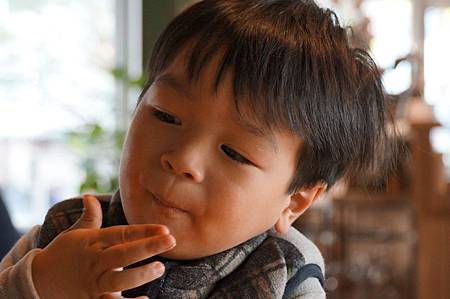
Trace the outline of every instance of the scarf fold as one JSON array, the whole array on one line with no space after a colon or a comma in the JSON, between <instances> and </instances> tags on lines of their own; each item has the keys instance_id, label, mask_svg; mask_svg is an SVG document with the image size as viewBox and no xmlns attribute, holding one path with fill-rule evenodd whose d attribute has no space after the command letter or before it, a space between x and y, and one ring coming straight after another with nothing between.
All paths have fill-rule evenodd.
<instances>
[{"instance_id":1,"label":"scarf fold","mask_svg":"<svg viewBox=\"0 0 450 299\"><path fill-rule=\"evenodd\" d=\"M129 266L125 268L137 267L158 260L165 264L166 270L163 276L158 279L133 289L122 292L125 297L135 297L145 295L153 299L182 298L282 298L288 281L292 278L305 263L304 257L294 245L286 240L278 237L273 230L259 235L237 246L217 254L195 260L183 261L171 260L156 256ZM78 219L82 212L82 203L81 198L75 198L60 203L53 207L47 215L41 230L38 247L44 247L61 232L69 227ZM120 189L112 196L98 196L101 203L104 217L102 227L127 224L121 202Z\"/></svg>"}]
</instances>

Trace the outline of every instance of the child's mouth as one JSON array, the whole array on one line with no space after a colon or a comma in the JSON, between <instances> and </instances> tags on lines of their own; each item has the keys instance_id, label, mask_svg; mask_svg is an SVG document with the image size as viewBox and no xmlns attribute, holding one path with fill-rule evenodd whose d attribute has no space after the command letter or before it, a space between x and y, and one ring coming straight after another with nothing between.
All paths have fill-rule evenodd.
<instances>
[{"instance_id":1,"label":"child's mouth","mask_svg":"<svg viewBox=\"0 0 450 299\"><path fill-rule=\"evenodd\" d=\"M152 198L156 204L170 212L180 213L187 213L187 211L177 207L176 206L161 199L152 193L150 191L150 194Z\"/></svg>"}]
</instances>

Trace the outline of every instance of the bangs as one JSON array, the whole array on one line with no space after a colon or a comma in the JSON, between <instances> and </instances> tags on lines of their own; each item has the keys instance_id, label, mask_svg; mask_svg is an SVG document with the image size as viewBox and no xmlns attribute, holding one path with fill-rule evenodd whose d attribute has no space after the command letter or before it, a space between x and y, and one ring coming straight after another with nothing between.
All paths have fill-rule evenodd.
<instances>
[{"instance_id":1,"label":"bangs","mask_svg":"<svg viewBox=\"0 0 450 299\"><path fill-rule=\"evenodd\" d=\"M167 68L177 55L186 50L187 56L185 70L189 83L198 81L202 72L213 58L218 58L216 73L213 80L215 92L228 71L231 76L235 105L238 111L242 116L244 106L249 113L245 113L245 117L252 117L254 121L271 130L283 128L300 135L301 118L296 112L299 104L298 99L305 96L298 94L298 90L307 90L301 86L307 84L307 75L309 68L305 67L304 57L308 57L307 49L295 47L295 37L289 37L284 29L288 20L278 28L264 19L264 16L270 17L270 7L265 7L266 12L257 8L248 11L247 18L236 18L237 13L221 9L220 1L216 2L215 6L205 6L206 1L193 5L196 9L195 14L192 7L181 14L162 34L163 38L157 41L149 64L149 79L144 92L155 79L160 74Z\"/></svg>"}]
</instances>

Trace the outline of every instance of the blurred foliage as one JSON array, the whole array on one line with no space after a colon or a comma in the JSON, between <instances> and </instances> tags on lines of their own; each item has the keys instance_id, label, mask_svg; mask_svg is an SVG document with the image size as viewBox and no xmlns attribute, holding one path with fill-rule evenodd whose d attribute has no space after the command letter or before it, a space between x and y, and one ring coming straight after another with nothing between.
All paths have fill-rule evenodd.
<instances>
[{"instance_id":1,"label":"blurred foliage","mask_svg":"<svg viewBox=\"0 0 450 299\"><path fill-rule=\"evenodd\" d=\"M112 192L118 188L118 170L121 150L125 135L125 131L119 130L107 130L97 123L88 123L81 129L77 131L72 131L67 134L67 142L80 158L81 164L80 166L83 171L85 176L79 187L79 193L91 192L100 193L108 193Z\"/></svg>"},{"instance_id":2,"label":"blurred foliage","mask_svg":"<svg viewBox=\"0 0 450 299\"><path fill-rule=\"evenodd\" d=\"M81 163L80 167L85 174L84 178L79 187L80 194L88 192L97 193L111 193L118 189L118 173L122 148L126 133L126 128L107 129L97 122L91 122L86 124L79 130L68 132L66 136L67 143L76 153L80 158ZM111 74L116 80L122 84L126 84L128 88L142 88L146 79L145 74L137 78L130 78L124 68L116 68L111 70Z\"/></svg>"},{"instance_id":3,"label":"blurred foliage","mask_svg":"<svg viewBox=\"0 0 450 299\"><path fill-rule=\"evenodd\" d=\"M128 87L135 87L142 88L144 85L147 78L148 77L144 74L137 78L132 78L128 75L126 70L123 68L118 67L120 68L115 68L111 70L111 74L115 77L114 78L128 85Z\"/></svg>"}]
</instances>

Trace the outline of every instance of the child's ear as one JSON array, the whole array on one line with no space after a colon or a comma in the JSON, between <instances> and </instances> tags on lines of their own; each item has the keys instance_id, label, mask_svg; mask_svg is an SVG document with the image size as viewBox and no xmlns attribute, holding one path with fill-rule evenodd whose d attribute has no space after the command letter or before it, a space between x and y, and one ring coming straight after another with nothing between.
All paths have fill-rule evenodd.
<instances>
[{"instance_id":1,"label":"child's ear","mask_svg":"<svg viewBox=\"0 0 450 299\"><path fill-rule=\"evenodd\" d=\"M288 230L292 223L311 206L314 201L324 192L326 188L326 184L318 184L313 187L306 188L302 188L290 196L290 202L288 206L283 210L278 220L275 224L275 228L278 233L283 234L287 233Z\"/></svg>"}]
</instances>

